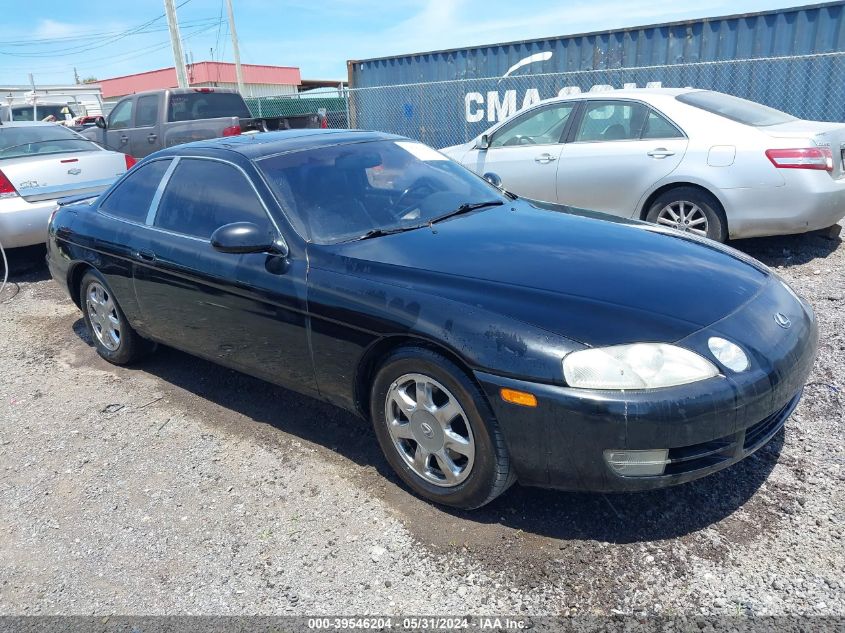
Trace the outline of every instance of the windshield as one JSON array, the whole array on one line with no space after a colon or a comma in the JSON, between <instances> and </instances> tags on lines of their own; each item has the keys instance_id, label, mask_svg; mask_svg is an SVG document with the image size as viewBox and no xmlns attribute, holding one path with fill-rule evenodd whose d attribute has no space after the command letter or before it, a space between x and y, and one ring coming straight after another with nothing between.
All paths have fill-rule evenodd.
<instances>
[{"instance_id":1,"label":"windshield","mask_svg":"<svg viewBox=\"0 0 845 633\"><path fill-rule=\"evenodd\" d=\"M168 113L169 122L225 117L251 118L251 115L242 97L235 93L196 92L198 93L179 93L170 95L170 105Z\"/></svg>"},{"instance_id":2,"label":"windshield","mask_svg":"<svg viewBox=\"0 0 845 633\"><path fill-rule=\"evenodd\" d=\"M0 126L0 158L5 159L24 156L95 151L99 149L97 145L85 139L74 132L62 126L56 125L35 125L22 127Z\"/></svg>"},{"instance_id":3,"label":"windshield","mask_svg":"<svg viewBox=\"0 0 845 633\"><path fill-rule=\"evenodd\" d=\"M317 243L331 243L421 227L452 213L474 210L467 205L497 205L507 201L503 193L482 179L438 152L418 142L399 140L355 143L289 153L262 159L258 163L283 207L302 234Z\"/></svg>"},{"instance_id":4,"label":"windshield","mask_svg":"<svg viewBox=\"0 0 845 633\"><path fill-rule=\"evenodd\" d=\"M676 96L676 99L681 102L746 125L761 127L779 124L797 120L796 117L770 107L758 103L722 93L710 91L697 91Z\"/></svg>"},{"instance_id":5,"label":"windshield","mask_svg":"<svg viewBox=\"0 0 845 633\"><path fill-rule=\"evenodd\" d=\"M46 105L37 104L37 111L31 106L12 106L12 120L17 121L33 121L35 115L40 122L46 119L55 120L64 120L68 118L74 118L74 114L70 107L63 105Z\"/></svg>"}]
</instances>

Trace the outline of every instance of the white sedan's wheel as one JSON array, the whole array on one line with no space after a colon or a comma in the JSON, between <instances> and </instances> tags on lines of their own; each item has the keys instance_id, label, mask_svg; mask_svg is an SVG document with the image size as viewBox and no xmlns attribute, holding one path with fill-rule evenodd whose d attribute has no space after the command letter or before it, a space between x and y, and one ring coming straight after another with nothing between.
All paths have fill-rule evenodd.
<instances>
[{"instance_id":1,"label":"white sedan's wheel","mask_svg":"<svg viewBox=\"0 0 845 633\"><path fill-rule=\"evenodd\" d=\"M707 238L708 226L708 222L706 214L698 205L693 202L685 200L680 200L670 203L663 207L659 212L657 218L657 223L666 226L685 232L690 232Z\"/></svg>"},{"instance_id":2,"label":"white sedan's wheel","mask_svg":"<svg viewBox=\"0 0 845 633\"><path fill-rule=\"evenodd\" d=\"M714 196L701 188L689 186L679 186L663 192L651 203L645 218L647 221L688 233L722 242L728 239L728 223L722 206Z\"/></svg>"}]
</instances>

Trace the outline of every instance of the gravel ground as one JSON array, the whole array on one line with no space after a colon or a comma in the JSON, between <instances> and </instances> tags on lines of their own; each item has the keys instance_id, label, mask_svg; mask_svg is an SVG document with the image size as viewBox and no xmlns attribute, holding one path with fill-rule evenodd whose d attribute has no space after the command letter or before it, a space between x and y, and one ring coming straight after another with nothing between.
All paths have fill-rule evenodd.
<instances>
[{"instance_id":1,"label":"gravel ground","mask_svg":"<svg viewBox=\"0 0 845 633\"><path fill-rule=\"evenodd\" d=\"M815 306L822 332L818 361L801 404L783 432L752 458L709 478L670 490L625 496L576 494L515 487L491 505L473 513L445 511L410 496L387 469L369 425L332 407L166 348L132 369L116 368L98 359L85 333L79 313L39 265L18 273L0 298L0 551L0 614L430 614L434 613L589 614L845 614L843 391L845 384L845 248L839 239L809 235L738 242L733 245L774 267ZM18 269L42 254L15 253Z\"/></svg>"}]
</instances>

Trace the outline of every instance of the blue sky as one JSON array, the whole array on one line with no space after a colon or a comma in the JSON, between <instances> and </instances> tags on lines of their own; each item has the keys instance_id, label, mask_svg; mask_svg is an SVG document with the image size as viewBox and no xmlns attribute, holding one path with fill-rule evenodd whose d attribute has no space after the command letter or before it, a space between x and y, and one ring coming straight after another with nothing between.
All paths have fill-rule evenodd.
<instances>
[{"instance_id":1,"label":"blue sky","mask_svg":"<svg viewBox=\"0 0 845 633\"><path fill-rule=\"evenodd\" d=\"M696 2L662 2L654 0L518 0L234 0L236 25L241 43L242 62L301 67L303 78L338 79L346 77L346 60L560 35L670 21L795 6L795 2L772 0L700 0ZM26 84L31 71L39 84L72 83L74 65L82 77L105 78L173 65L165 20L157 20L127 38L121 34L163 15L162 0L122 2L111 0L85 0L81 3L49 1L50 9L44 12L45 2L16 2L13 10L4 10L0 35L0 84ZM225 24L218 30L223 0L189 0L177 10L186 51L197 61L212 59L232 60L232 50Z\"/></svg>"}]
</instances>

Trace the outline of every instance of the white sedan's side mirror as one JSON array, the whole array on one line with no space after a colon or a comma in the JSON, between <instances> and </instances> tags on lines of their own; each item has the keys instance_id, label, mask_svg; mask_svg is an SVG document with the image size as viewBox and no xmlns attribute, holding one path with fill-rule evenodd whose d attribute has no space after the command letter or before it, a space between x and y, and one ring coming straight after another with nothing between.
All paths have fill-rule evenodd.
<instances>
[{"instance_id":1,"label":"white sedan's side mirror","mask_svg":"<svg viewBox=\"0 0 845 633\"><path fill-rule=\"evenodd\" d=\"M488 134L483 134L479 139L475 148L484 150L488 149L490 145L490 139Z\"/></svg>"}]
</instances>

